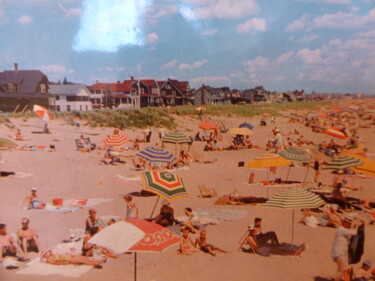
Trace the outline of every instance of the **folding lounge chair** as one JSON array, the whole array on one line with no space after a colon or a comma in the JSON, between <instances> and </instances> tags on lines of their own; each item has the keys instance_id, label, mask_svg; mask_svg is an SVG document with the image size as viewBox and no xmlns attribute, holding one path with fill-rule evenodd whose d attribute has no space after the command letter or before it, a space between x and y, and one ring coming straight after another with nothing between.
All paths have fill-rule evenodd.
<instances>
[{"instance_id":1,"label":"folding lounge chair","mask_svg":"<svg viewBox=\"0 0 375 281\"><path fill-rule=\"evenodd\" d=\"M199 190L201 194L201 197L204 198L211 198L217 196L217 194L214 188L210 188L208 189L204 186L206 185L199 185Z\"/></svg>"}]
</instances>

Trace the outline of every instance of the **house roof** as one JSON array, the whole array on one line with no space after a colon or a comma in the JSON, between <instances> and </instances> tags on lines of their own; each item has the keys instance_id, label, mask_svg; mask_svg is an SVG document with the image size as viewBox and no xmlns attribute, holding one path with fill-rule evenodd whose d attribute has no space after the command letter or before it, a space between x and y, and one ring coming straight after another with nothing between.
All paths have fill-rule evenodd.
<instances>
[{"instance_id":1,"label":"house roof","mask_svg":"<svg viewBox=\"0 0 375 281\"><path fill-rule=\"evenodd\" d=\"M131 86L132 80L124 80L124 82L122 83L97 83L93 85L88 87L89 90L97 90L106 91L107 87L109 88L109 91L114 92L129 92L135 89Z\"/></svg>"},{"instance_id":2,"label":"house roof","mask_svg":"<svg viewBox=\"0 0 375 281\"><path fill-rule=\"evenodd\" d=\"M58 84L56 85L50 85L49 88L49 92L52 94L57 95L74 95L78 93L81 89L85 87L83 84Z\"/></svg>"},{"instance_id":3,"label":"house roof","mask_svg":"<svg viewBox=\"0 0 375 281\"><path fill-rule=\"evenodd\" d=\"M0 97L13 98L49 98L54 96L50 94L34 93L10 93L0 92Z\"/></svg>"},{"instance_id":4,"label":"house roof","mask_svg":"<svg viewBox=\"0 0 375 281\"><path fill-rule=\"evenodd\" d=\"M14 84L18 84L21 86L20 91L20 92L25 93L34 93L37 91L37 87L40 82L44 79L48 82L48 78L45 74L38 70L11 70L13 71L8 71L0 72L0 84L6 84L10 83Z\"/></svg>"}]
</instances>

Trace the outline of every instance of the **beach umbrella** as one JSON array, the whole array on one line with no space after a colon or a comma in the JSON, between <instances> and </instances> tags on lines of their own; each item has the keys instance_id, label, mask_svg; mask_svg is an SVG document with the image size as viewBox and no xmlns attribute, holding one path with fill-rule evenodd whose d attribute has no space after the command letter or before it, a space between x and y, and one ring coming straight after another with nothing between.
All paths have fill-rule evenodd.
<instances>
[{"instance_id":1,"label":"beach umbrella","mask_svg":"<svg viewBox=\"0 0 375 281\"><path fill-rule=\"evenodd\" d=\"M184 185L182 178L167 171L147 171L142 173L142 177L144 185L144 190L151 192L160 196L169 201L175 200L175 199L188 196L188 194Z\"/></svg>"},{"instance_id":2,"label":"beach umbrella","mask_svg":"<svg viewBox=\"0 0 375 281\"><path fill-rule=\"evenodd\" d=\"M297 150L296 148L290 147L291 148L287 148L280 152L279 155L280 155L286 159L287 159L291 161L304 162L309 162L311 157L304 151ZM289 176L291 165L288 170L288 173L286 179L287 181ZM308 169L307 169L305 178L305 180L308 172Z\"/></svg>"},{"instance_id":3,"label":"beach umbrella","mask_svg":"<svg viewBox=\"0 0 375 281\"><path fill-rule=\"evenodd\" d=\"M358 159L364 162L362 164L353 168L355 172L369 175L374 176L375 176L375 161L372 160L368 158L358 155L350 155L350 156Z\"/></svg>"},{"instance_id":4,"label":"beach umbrella","mask_svg":"<svg viewBox=\"0 0 375 281\"><path fill-rule=\"evenodd\" d=\"M348 147L346 147L340 154L340 156L359 155L366 157L367 148L363 146L353 145Z\"/></svg>"},{"instance_id":5,"label":"beach umbrella","mask_svg":"<svg viewBox=\"0 0 375 281\"><path fill-rule=\"evenodd\" d=\"M244 136L248 135L252 135L253 133L253 131L251 129L244 127L240 128L231 128L228 132L229 134L234 135L242 135Z\"/></svg>"},{"instance_id":6,"label":"beach umbrella","mask_svg":"<svg viewBox=\"0 0 375 281\"><path fill-rule=\"evenodd\" d=\"M0 138L0 149L8 149L17 148L18 146L14 141L4 138Z\"/></svg>"},{"instance_id":7,"label":"beach umbrella","mask_svg":"<svg viewBox=\"0 0 375 281\"><path fill-rule=\"evenodd\" d=\"M324 131L325 134L336 137L342 139L346 139L346 136L340 129L336 128L332 128L334 127L330 128L329 128L325 130Z\"/></svg>"},{"instance_id":8,"label":"beach umbrella","mask_svg":"<svg viewBox=\"0 0 375 281\"><path fill-rule=\"evenodd\" d=\"M263 117L271 117L272 115L268 113L264 113L260 115Z\"/></svg>"},{"instance_id":9,"label":"beach umbrella","mask_svg":"<svg viewBox=\"0 0 375 281\"><path fill-rule=\"evenodd\" d=\"M218 125L211 121L203 121L199 124L199 128L203 129L204 130L218 130Z\"/></svg>"},{"instance_id":10,"label":"beach umbrella","mask_svg":"<svg viewBox=\"0 0 375 281\"><path fill-rule=\"evenodd\" d=\"M251 130L255 127L251 124L246 122L245 122L241 124L240 123L239 128L247 128Z\"/></svg>"},{"instance_id":11,"label":"beach umbrella","mask_svg":"<svg viewBox=\"0 0 375 281\"><path fill-rule=\"evenodd\" d=\"M115 134L107 136L104 140L104 144L107 146L119 147L124 145L125 143L129 141L129 140L128 136L118 133Z\"/></svg>"},{"instance_id":12,"label":"beach umbrella","mask_svg":"<svg viewBox=\"0 0 375 281\"><path fill-rule=\"evenodd\" d=\"M126 221L133 225L145 233L145 236L134 245L128 250L134 252L134 280L138 279L137 278L137 252L162 252L174 245L180 242L180 238L166 228L162 227L161 225L144 220L140 219L131 219Z\"/></svg>"},{"instance_id":13,"label":"beach umbrella","mask_svg":"<svg viewBox=\"0 0 375 281\"><path fill-rule=\"evenodd\" d=\"M175 144L175 153L177 156L177 144L191 143L191 139L187 136L182 133L183 132L178 131L174 131L174 132L167 133L164 137L160 138L163 143L171 143Z\"/></svg>"},{"instance_id":14,"label":"beach umbrella","mask_svg":"<svg viewBox=\"0 0 375 281\"><path fill-rule=\"evenodd\" d=\"M325 165L322 169L325 170L344 170L344 169L353 167L360 166L363 164L363 161L357 158L353 157L346 156L342 156L335 159L333 159Z\"/></svg>"},{"instance_id":15,"label":"beach umbrella","mask_svg":"<svg viewBox=\"0 0 375 281\"><path fill-rule=\"evenodd\" d=\"M319 114L315 117L322 118L328 118L329 116L328 115L324 113L321 113Z\"/></svg>"},{"instance_id":16,"label":"beach umbrella","mask_svg":"<svg viewBox=\"0 0 375 281\"><path fill-rule=\"evenodd\" d=\"M45 107L38 105L34 104L33 109L33 110L42 120L47 121L51 120L52 118L52 116Z\"/></svg>"},{"instance_id":17,"label":"beach umbrella","mask_svg":"<svg viewBox=\"0 0 375 281\"><path fill-rule=\"evenodd\" d=\"M338 112L342 112L343 110L343 109L339 107L334 106L330 108L332 110Z\"/></svg>"},{"instance_id":18,"label":"beach umbrella","mask_svg":"<svg viewBox=\"0 0 375 281\"><path fill-rule=\"evenodd\" d=\"M174 155L170 152L162 148L150 147L148 147L135 154L137 155L136 156L140 157L150 162L152 162L173 163L176 159L175 155Z\"/></svg>"},{"instance_id":19,"label":"beach umbrella","mask_svg":"<svg viewBox=\"0 0 375 281\"><path fill-rule=\"evenodd\" d=\"M124 221L120 221L106 227L100 231L87 241L89 242L109 249L116 253L121 254L125 252L139 241L145 237L145 232L141 230L133 224Z\"/></svg>"},{"instance_id":20,"label":"beach umbrella","mask_svg":"<svg viewBox=\"0 0 375 281\"><path fill-rule=\"evenodd\" d=\"M285 209L293 209L292 216L292 244L294 240L294 209L309 208L318 208L326 203L317 195L309 191L299 188L291 188L293 189L288 189L280 192L276 194L265 202L262 206L269 207Z\"/></svg>"}]
</instances>

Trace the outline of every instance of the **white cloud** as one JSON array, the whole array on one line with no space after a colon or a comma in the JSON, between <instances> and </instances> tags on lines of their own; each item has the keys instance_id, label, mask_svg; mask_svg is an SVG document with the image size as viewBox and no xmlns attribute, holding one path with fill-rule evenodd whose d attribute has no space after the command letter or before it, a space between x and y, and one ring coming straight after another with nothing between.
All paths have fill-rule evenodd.
<instances>
[{"instance_id":1,"label":"white cloud","mask_svg":"<svg viewBox=\"0 0 375 281\"><path fill-rule=\"evenodd\" d=\"M298 0L298 2L309 2L314 3L331 4L350 4L351 2L351 0Z\"/></svg>"},{"instance_id":2,"label":"white cloud","mask_svg":"<svg viewBox=\"0 0 375 281\"><path fill-rule=\"evenodd\" d=\"M66 8L60 3L57 4L60 9L65 12L66 15L71 16L80 16L81 14L81 9L77 8Z\"/></svg>"},{"instance_id":3,"label":"white cloud","mask_svg":"<svg viewBox=\"0 0 375 281\"><path fill-rule=\"evenodd\" d=\"M203 30L202 33L203 36L210 36L216 34L218 31L218 29L205 29L207 30Z\"/></svg>"},{"instance_id":4,"label":"white cloud","mask_svg":"<svg viewBox=\"0 0 375 281\"><path fill-rule=\"evenodd\" d=\"M3 24L9 23L8 22L6 15L5 10L4 0L0 0L0 25Z\"/></svg>"},{"instance_id":5,"label":"white cloud","mask_svg":"<svg viewBox=\"0 0 375 281\"><path fill-rule=\"evenodd\" d=\"M280 63L284 63L291 59L291 58L294 54L294 52L293 51L289 51L279 56L276 60L276 62Z\"/></svg>"},{"instance_id":6,"label":"white cloud","mask_svg":"<svg viewBox=\"0 0 375 281\"><path fill-rule=\"evenodd\" d=\"M319 49L313 50L306 48L297 52L296 56L300 58L301 60L307 64L321 64L323 61L321 57L322 53L323 52Z\"/></svg>"},{"instance_id":7,"label":"white cloud","mask_svg":"<svg viewBox=\"0 0 375 281\"><path fill-rule=\"evenodd\" d=\"M62 65L53 64L47 65L40 66L37 68L44 72L48 73L59 74L69 74L74 73L74 70L66 67Z\"/></svg>"},{"instance_id":8,"label":"white cloud","mask_svg":"<svg viewBox=\"0 0 375 281\"><path fill-rule=\"evenodd\" d=\"M205 84L209 84L211 83L216 84L222 82L220 83L224 83L222 84L227 83L231 80L227 77L223 76L201 76L203 77L198 77L191 79L191 82L195 84L201 83Z\"/></svg>"},{"instance_id":9,"label":"white cloud","mask_svg":"<svg viewBox=\"0 0 375 281\"><path fill-rule=\"evenodd\" d=\"M174 5L169 5L155 4L151 6L150 6L148 15L154 18L170 17L178 13L178 8Z\"/></svg>"},{"instance_id":10,"label":"white cloud","mask_svg":"<svg viewBox=\"0 0 375 281\"><path fill-rule=\"evenodd\" d=\"M207 59L203 59L203 60L195 62L192 64L188 64L182 63L179 65L179 69L186 70L191 70L202 67L202 66L208 62Z\"/></svg>"},{"instance_id":11,"label":"white cloud","mask_svg":"<svg viewBox=\"0 0 375 281\"><path fill-rule=\"evenodd\" d=\"M146 36L145 43L153 43L157 42L159 38L158 37L157 33L153 32L155 33L151 33Z\"/></svg>"},{"instance_id":12,"label":"white cloud","mask_svg":"<svg viewBox=\"0 0 375 281\"><path fill-rule=\"evenodd\" d=\"M161 70L172 68L175 68L177 65L178 64L178 60L176 59L171 60L170 62L168 62L161 67Z\"/></svg>"},{"instance_id":13,"label":"white cloud","mask_svg":"<svg viewBox=\"0 0 375 281\"><path fill-rule=\"evenodd\" d=\"M294 32L304 30L309 26L311 25L311 16L306 14L303 14L299 19L295 20L286 27L285 30L287 32Z\"/></svg>"},{"instance_id":14,"label":"white cloud","mask_svg":"<svg viewBox=\"0 0 375 281\"><path fill-rule=\"evenodd\" d=\"M244 64L247 68L248 73L249 72L253 72L255 71L257 67L265 67L269 65L269 59L265 57L259 56L252 60L244 62Z\"/></svg>"},{"instance_id":15,"label":"white cloud","mask_svg":"<svg viewBox=\"0 0 375 281\"><path fill-rule=\"evenodd\" d=\"M266 20L262 18L254 18L238 25L236 29L237 33L260 32L264 32L268 29L267 28Z\"/></svg>"},{"instance_id":16,"label":"white cloud","mask_svg":"<svg viewBox=\"0 0 375 281\"><path fill-rule=\"evenodd\" d=\"M339 12L331 14L326 14L313 18L309 15L304 15L299 18L288 25L285 29L286 32L307 31L314 29L326 28L333 29L348 29L363 28L375 23L375 8L371 9L367 15L359 15L352 12L352 13Z\"/></svg>"},{"instance_id":17,"label":"white cloud","mask_svg":"<svg viewBox=\"0 0 375 281\"><path fill-rule=\"evenodd\" d=\"M255 14L259 11L259 7L254 0L244 0L240 1L224 0L208 0L196 1L185 1L187 5L183 5L180 7L180 11L183 16L189 20L200 19L204 19L217 18L221 19L230 18L240 18L244 16ZM196 7L190 7L191 4Z\"/></svg>"},{"instance_id":18,"label":"white cloud","mask_svg":"<svg viewBox=\"0 0 375 281\"><path fill-rule=\"evenodd\" d=\"M317 39L319 37L315 34L309 34L311 35L306 35L300 38L295 40L295 42L302 43L309 43Z\"/></svg>"},{"instance_id":19,"label":"white cloud","mask_svg":"<svg viewBox=\"0 0 375 281\"><path fill-rule=\"evenodd\" d=\"M25 15L21 16L20 16L17 21L19 23L23 25L25 25L29 24L33 22L33 17Z\"/></svg>"},{"instance_id":20,"label":"white cloud","mask_svg":"<svg viewBox=\"0 0 375 281\"><path fill-rule=\"evenodd\" d=\"M371 31L360 32L356 34L356 37L362 37L360 38L369 37L375 37L375 30L371 30Z\"/></svg>"}]
</instances>

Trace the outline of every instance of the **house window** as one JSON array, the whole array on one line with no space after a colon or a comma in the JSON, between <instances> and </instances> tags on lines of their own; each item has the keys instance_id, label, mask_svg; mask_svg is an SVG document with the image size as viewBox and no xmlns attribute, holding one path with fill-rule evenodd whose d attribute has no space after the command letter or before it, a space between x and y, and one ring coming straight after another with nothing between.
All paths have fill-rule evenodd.
<instances>
[{"instance_id":1,"label":"house window","mask_svg":"<svg viewBox=\"0 0 375 281\"><path fill-rule=\"evenodd\" d=\"M174 95L176 95L176 91L174 89L172 92L172 95L176 96Z\"/></svg>"},{"instance_id":2,"label":"house window","mask_svg":"<svg viewBox=\"0 0 375 281\"><path fill-rule=\"evenodd\" d=\"M47 92L46 87L46 85L44 84L40 84L40 92L42 93L46 93Z\"/></svg>"},{"instance_id":3,"label":"house window","mask_svg":"<svg viewBox=\"0 0 375 281\"><path fill-rule=\"evenodd\" d=\"M15 85L11 84L13 83L8 83L8 92L15 92Z\"/></svg>"},{"instance_id":4,"label":"house window","mask_svg":"<svg viewBox=\"0 0 375 281\"><path fill-rule=\"evenodd\" d=\"M60 100L60 96L58 95L56 95L55 99L58 100Z\"/></svg>"},{"instance_id":5,"label":"house window","mask_svg":"<svg viewBox=\"0 0 375 281\"><path fill-rule=\"evenodd\" d=\"M80 105L80 111L82 111L82 105Z\"/></svg>"},{"instance_id":6,"label":"house window","mask_svg":"<svg viewBox=\"0 0 375 281\"><path fill-rule=\"evenodd\" d=\"M60 109L60 105L57 105L56 108L57 112L58 111L62 110Z\"/></svg>"},{"instance_id":7,"label":"house window","mask_svg":"<svg viewBox=\"0 0 375 281\"><path fill-rule=\"evenodd\" d=\"M87 112L88 110L88 105L85 106L86 110Z\"/></svg>"},{"instance_id":8,"label":"house window","mask_svg":"<svg viewBox=\"0 0 375 281\"><path fill-rule=\"evenodd\" d=\"M167 84L166 87L166 89L172 89L172 86L169 84Z\"/></svg>"},{"instance_id":9,"label":"house window","mask_svg":"<svg viewBox=\"0 0 375 281\"><path fill-rule=\"evenodd\" d=\"M164 89L162 92L162 95L166 95L166 91Z\"/></svg>"},{"instance_id":10,"label":"house window","mask_svg":"<svg viewBox=\"0 0 375 281\"><path fill-rule=\"evenodd\" d=\"M67 110L68 112L71 111L71 106L69 105L67 105Z\"/></svg>"}]
</instances>

